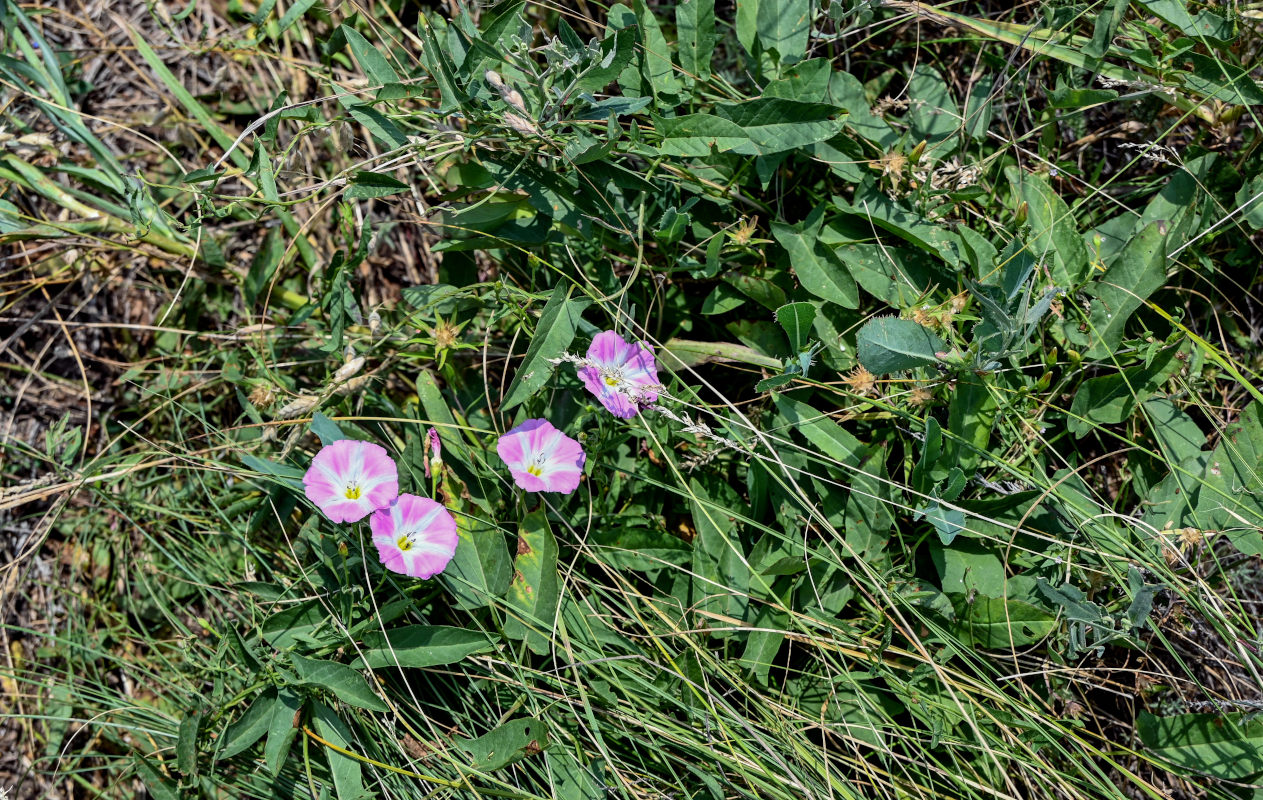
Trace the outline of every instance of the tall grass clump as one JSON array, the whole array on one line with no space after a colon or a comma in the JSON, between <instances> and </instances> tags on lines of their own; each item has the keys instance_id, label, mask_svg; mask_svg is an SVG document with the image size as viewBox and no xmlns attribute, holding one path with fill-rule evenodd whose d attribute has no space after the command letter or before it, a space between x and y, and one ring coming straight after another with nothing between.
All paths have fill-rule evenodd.
<instances>
[{"instance_id":1,"label":"tall grass clump","mask_svg":"<svg viewBox=\"0 0 1263 800\"><path fill-rule=\"evenodd\" d=\"M614 4L448 3L2 3L0 73L0 380L0 512L4 533L1 787L12 797L297 798L1180 798L1247 800L1263 796L1263 360L1260 10L1191 0L935 4L906 0L630 0Z\"/></svg>"}]
</instances>

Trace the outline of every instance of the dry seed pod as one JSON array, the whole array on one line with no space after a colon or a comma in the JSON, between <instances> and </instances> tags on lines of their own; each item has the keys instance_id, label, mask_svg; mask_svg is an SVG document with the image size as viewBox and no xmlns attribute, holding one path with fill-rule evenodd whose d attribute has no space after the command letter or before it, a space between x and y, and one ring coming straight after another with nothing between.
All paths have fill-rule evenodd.
<instances>
[{"instance_id":1,"label":"dry seed pod","mask_svg":"<svg viewBox=\"0 0 1263 800\"><path fill-rule=\"evenodd\" d=\"M501 93L502 97L507 103L521 112L526 113L526 109L524 101L521 95L517 90L506 87Z\"/></svg>"},{"instance_id":2,"label":"dry seed pod","mask_svg":"<svg viewBox=\"0 0 1263 800\"><path fill-rule=\"evenodd\" d=\"M504 117L506 123L515 130L524 135L532 136L538 133L537 128L528 120L523 117L508 111Z\"/></svg>"},{"instance_id":3,"label":"dry seed pod","mask_svg":"<svg viewBox=\"0 0 1263 800\"><path fill-rule=\"evenodd\" d=\"M313 395L301 395L277 411L275 415L276 419L289 419L302 415L316 407L320 401L320 397Z\"/></svg>"},{"instance_id":4,"label":"dry seed pod","mask_svg":"<svg viewBox=\"0 0 1263 800\"><path fill-rule=\"evenodd\" d=\"M356 375L363 367L366 360L364 356L360 356L350 360L341 367L333 374L333 383L341 383L348 380Z\"/></svg>"},{"instance_id":5,"label":"dry seed pod","mask_svg":"<svg viewBox=\"0 0 1263 800\"><path fill-rule=\"evenodd\" d=\"M338 386L334 393L340 396L346 396L354 394L364 387L372 377L371 373L366 375L360 375L353 378Z\"/></svg>"}]
</instances>

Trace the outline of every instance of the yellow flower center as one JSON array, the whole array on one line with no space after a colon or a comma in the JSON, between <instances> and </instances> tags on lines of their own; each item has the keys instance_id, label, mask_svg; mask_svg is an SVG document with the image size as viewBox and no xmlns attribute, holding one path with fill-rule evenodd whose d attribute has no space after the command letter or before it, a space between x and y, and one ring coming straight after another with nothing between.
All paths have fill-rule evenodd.
<instances>
[{"instance_id":1,"label":"yellow flower center","mask_svg":"<svg viewBox=\"0 0 1263 800\"><path fill-rule=\"evenodd\" d=\"M402 535L397 540L397 545L401 551L409 551L413 545L411 538L407 535Z\"/></svg>"},{"instance_id":2,"label":"yellow flower center","mask_svg":"<svg viewBox=\"0 0 1263 800\"><path fill-rule=\"evenodd\" d=\"M540 477L542 473L541 469L537 464L533 464L528 467L526 471L530 474L536 477Z\"/></svg>"},{"instance_id":3,"label":"yellow flower center","mask_svg":"<svg viewBox=\"0 0 1263 800\"><path fill-rule=\"evenodd\" d=\"M345 493L346 498L350 500L358 500L361 496L361 488L357 485L351 485L346 488Z\"/></svg>"},{"instance_id":4,"label":"yellow flower center","mask_svg":"<svg viewBox=\"0 0 1263 800\"><path fill-rule=\"evenodd\" d=\"M605 375L604 380L607 385L612 387L617 386L619 382L619 378L617 376L610 374L612 375Z\"/></svg>"}]
</instances>

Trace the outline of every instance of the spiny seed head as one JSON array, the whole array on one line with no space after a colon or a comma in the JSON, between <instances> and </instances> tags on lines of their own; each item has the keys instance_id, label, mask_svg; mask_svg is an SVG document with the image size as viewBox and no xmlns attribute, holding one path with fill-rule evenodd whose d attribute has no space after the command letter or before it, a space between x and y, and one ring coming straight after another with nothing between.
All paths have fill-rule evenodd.
<instances>
[{"instance_id":1,"label":"spiny seed head","mask_svg":"<svg viewBox=\"0 0 1263 800\"><path fill-rule=\"evenodd\" d=\"M1189 527L1174 530L1181 545L1187 548L1195 548L1201 544L1204 540L1204 532L1200 529Z\"/></svg>"},{"instance_id":2,"label":"spiny seed head","mask_svg":"<svg viewBox=\"0 0 1263 800\"><path fill-rule=\"evenodd\" d=\"M432 330L432 334L436 348L443 349L447 349L452 347L457 343L459 336L459 332L457 326L452 323L440 319Z\"/></svg>"},{"instance_id":3,"label":"spiny seed head","mask_svg":"<svg viewBox=\"0 0 1263 800\"><path fill-rule=\"evenodd\" d=\"M265 408L273 403L276 398L276 392L273 386L269 383L260 381L255 383L248 397L249 402L258 408Z\"/></svg>"},{"instance_id":4,"label":"spiny seed head","mask_svg":"<svg viewBox=\"0 0 1263 800\"><path fill-rule=\"evenodd\" d=\"M932 389L926 386L917 386L910 391L908 398L908 404L913 407L918 408L922 408L931 404L934 399L934 394Z\"/></svg>"},{"instance_id":5,"label":"spiny seed head","mask_svg":"<svg viewBox=\"0 0 1263 800\"><path fill-rule=\"evenodd\" d=\"M865 396L876 394L877 387L876 382L876 377L863 366L856 366L843 381L854 393Z\"/></svg>"},{"instance_id":6,"label":"spiny seed head","mask_svg":"<svg viewBox=\"0 0 1263 800\"><path fill-rule=\"evenodd\" d=\"M939 327L939 319L926 307L922 306L913 310L911 316L912 320L921 326L933 329Z\"/></svg>"},{"instance_id":7,"label":"spiny seed head","mask_svg":"<svg viewBox=\"0 0 1263 800\"><path fill-rule=\"evenodd\" d=\"M731 233L731 237L736 244L743 246L749 244L757 227L758 219L757 215L748 218L743 216L739 223Z\"/></svg>"},{"instance_id":8,"label":"spiny seed head","mask_svg":"<svg viewBox=\"0 0 1263 800\"><path fill-rule=\"evenodd\" d=\"M898 175L902 173L908 162L907 158L903 153L896 151L891 151L878 160L877 165L881 170L884 175Z\"/></svg>"}]
</instances>

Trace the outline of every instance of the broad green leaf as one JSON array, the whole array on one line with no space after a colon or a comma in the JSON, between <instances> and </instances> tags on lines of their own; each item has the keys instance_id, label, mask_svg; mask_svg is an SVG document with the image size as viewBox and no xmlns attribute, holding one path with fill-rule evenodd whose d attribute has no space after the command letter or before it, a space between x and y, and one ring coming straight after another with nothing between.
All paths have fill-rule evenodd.
<instances>
[{"instance_id":1,"label":"broad green leaf","mask_svg":"<svg viewBox=\"0 0 1263 800\"><path fill-rule=\"evenodd\" d=\"M1083 381L1075 393L1067 420L1067 428L1077 437L1081 437L1098 425L1117 424L1131 416L1137 404L1147 399L1159 390L1168 377L1180 368L1181 362L1175 357L1180 347L1172 346L1164 349L1147 365L1133 366L1119 372Z\"/></svg>"},{"instance_id":2,"label":"broad green leaf","mask_svg":"<svg viewBox=\"0 0 1263 800\"><path fill-rule=\"evenodd\" d=\"M524 639L531 650L540 655L547 654L550 649L560 593L560 581L558 571L558 546L544 511L539 509L527 515L519 529L514 575L506 597L506 603L517 615L507 617L504 624L504 635L514 639Z\"/></svg>"},{"instance_id":3,"label":"broad green leaf","mask_svg":"<svg viewBox=\"0 0 1263 800\"><path fill-rule=\"evenodd\" d=\"M600 56L595 65L588 69L578 81L578 87L585 91L595 93L601 91L613 81L617 79L619 75L632 61L636 46L636 28L626 27L612 32L599 42Z\"/></svg>"},{"instance_id":4,"label":"broad green leaf","mask_svg":"<svg viewBox=\"0 0 1263 800\"><path fill-rule=\"evenodd\" d=\"M467 99L466 93L456 82L455 69L447 55L449 49L440 45L431 25L428 15L420 14L418 20L417 32L423 43L419 55L423 67L434 80L440 91L441 102L437 110L440 113L450 113L458 109Z\"/></svg>"},{"instance_id":5,"label":"broad green leaf","mask_svg":"<svg viewBox=\"0 0 1263 800\"><path fill-rule=\"evenodd\" d=\"M481 771L494 771L536 754L549 746L547 726L542 720L535 718L523 718L506 722L488 733L473 739L461 739L456 741L456 746L470 756L470 766Z\"/></svg>"},{"instance_id":6,"label":"broad green leaf","mask_svg":"<svg viewBox=\"0 0 1263 800\"><path fill-rule=\"evenodd\" d=\"M707 315L723 314L736 309L746 302L746 297L728 283L719 283L703 302L700 309L700 313Z\"/></svg>"},{"instance_id":7,"label":"broad green leaf","mask_svg":"<svg viewBox=\"0 0 1263 800\"><path fill-rule=\"evenodd\" d=\"M813 3L809 0L741 0L742 4L749 2L757 5L755 16L757 37L763 49L776 51L780 65L788 65L800 61L806 53L813 17Z\"/></svg>"},{"instance_id":8,"label":"broad green leaf","mask_svg":"<svg viewBox=\"0 0 1263 800\"><path fill-rule=\"evenodd\" d=\"M1200 11L1195 18L1189 10L1185 0L1139 0L1139 4L1168 24L1173 26L1186 36L1208 39L1215 43L1226 43L1235 37L1230 23L1222 16L1206 10Z\"/></svg>"},{"instance_id":9,"label":"broad green leaf","mask_svg":"<svg viewBox=\"0 0 1263 800\"><path fill-rule=\"evenodd\" d=\"M738 153L748 155L765 155L782 152L824 141L838 134L844 125L845 111L831 104L806 102L770 97L764 97L738 103L714 105L715 115L740 126L750 141L748 145L734 149Z\"/></svg>"},{"instance_id":10,"label":"broad green leaf","mask_svg":"<svg viewBox=\"0 0 1263 800\"><path fill-rule=\"evenodd\" d=\"M996 75L989 73L984 73L972 81L966 103L965 117L963 122L966 134L973 139L987 139L991 128L994 115L994 104L993 89ZM1120 0L1125 4L1127 0Z\"/></svg>"},{"instance_id":11,"label":"broad green leaf","mask_svg":"<svg viewBox=\"0 0 1263 800\"><path fill-rule=\"evenodd\" d=\"M347 199L369 199L389 196L410 191L412 186L388 175L362 170L355 173L349 181L349 185L343 196Z\"/></svg>"},{"instance_id":12,"label":"broad green leaf","mask_svg":"<svg viewBox=\"0 0 1263 800\"><path fill-rule=\"evenodd\" d=\"M328 612L318 599L314 599L295 604L283 606L280 611L267 618L262 625L262 636L272 648L284 650L303 641L309 641L318 629L323 630L328 628Z\"/></svg>"},{"instance_id":13,"label":"broad green leaf","mask_svg":"<svg viewBox=\"0 0 1263 800\"><path fill-rule=\"evenodd\" d=\"M302 684L320 687L330 692L339 699L352 705L372 711L385 711L389 708L372 690L364 676L348 665L326 660L308 659L296 653L291 653L291 662Z\"/></svg>"},{"instance_id":14,"label":"broad green leaf","mask_svg":"<svg viewBox=\"0 0 1263 800\"><path fill-rule=\"evenodd\" d=\"M1219 167L1219 156L1213 152L1182 161L1180 168L1171 171L1166 182L1144 207L1140 219L1135 220L1133 214L1126 217L1133 219L1134 231L1138 231L1145 226L1157 222L1165 223L1169 243L1181 243L1198 234L1202 229L1204 215L1209 211L1206 201L1206 187L1212 180L1211 176ZM1128 231L1118 245L1119 249L1133 231Z\"/></svg>"},{"instance_id":15,"label":"broad green leaf","mask_svg":"<svg viewBox=\"0 0 1263 800\"><path fill-rule=\"evenodd\" d=\"M256 301L260 296L264 296L272 279L281 264L285 249L285 244L279 228L272 228L268 232L255 254L248 272L242 283L242 291L245 304L247 308L253 309Z\"/></svg>"},{"instance_id":16,"label":"broad green leaf","mask_svg":"<svg viewBox=\"0 0 1263 800\"><path fill-rule=\"evenodd\" d=\"M248 749L268 732L272 719L272 711L278 695L276 689L268 688L254 698L243 714L227 728L217 742L220 748L215 758L230 758Z\"/></svg>"},{"instance_id":17,"label":"broad green leaf","mask_svg":"<svg viewBox=\"0 0 1263 800\"><path fill-rule=\"evenodd\" d=\"M703 342L674 338L665 342L658 354L659 363L671 370L676 370L708 363L736 362L762 367L777 368L783 365L779 359L760 354L748 347L738 344L722 342Z\"/></svg>"},{"instance_id":18,"label":"broad green leaf","mask_svg":"<svg viewBox=\"0 0 1263 800\"><path fill-rule=\"evenodd\" d=\"M685 73L690 75L700 83L707 82L711 73L711 62L715 45L716 34L715 27L715 0L682 0L676 6L675 13L678 38L678 55L681 67Z\"/></svg>"},{"instance_id":19,"label":"broad green leaf","mask_svg":"<svg viewBox=\"0 0 1263 800\"><path fill-rule=\"evenodd\" d=\"M987 543L977 539L967 538L954 543L931 544L930 556L940 577L943 591L949 594L979 594L992 597L1004 597L1007 593L1005 566L1003 560Z\"/></svg>"},{"instance_id":20,"label":"broad green leaf","mask_svg":"<svg viewBox=\"0 0 1263 800\"><path fill-rule=\"evenodd\" d=\"M853 278L831 249L817 242L815 231L775 221L772 225L772 232L777 241L789 254L791 266L805 289L821 299L846 308L857 308L859 304L858 288Z\"/></svg>"},{"instance_id":21,"label":"broad green leaf","mask_svg":"<svg viewBox=\"0 0 1263 800\"><path fill-rule=\"evenodd\" d=\"M573 754L562 748L552 748L545 754L550 778L556 800L604 800L608 797L604 780L599 768L599 759L591 766L585 765Z\"/></svg>"},{"instance_id":22,"label":"broad green leaf","mask_svg":"<svg viewBox=\"0 0 1263 800\"><path fill-rule=\"evenodd\" d=\"M806 102L819 103L829 102L829 89L832 75L831 58L817 58L803 61L783 70L780 78L769 83L764 89L763 94L768 97L778 97ZM839 107L845 108L845 104L837 103Z\"/></svg>"},{"instance_id":23,"label":"broad green leaf","mask_svg":"<svg viewBox=\"0 0 1263 800\"><path fill-rule=\"evenodd\" d=\"M761 606L751 624L756 629L748 633L745 647L736 663L753 674L756 680L763 684L767 683L770 670L786 637L785 631L789 624L788 618L782 613L769 606Z\"/></svg>"},{"instance_id":24,"label":"broad green leaf","mask_svg":"<svg viewBox=\"0 0 1263 800\"><path fill-rule=\"evenodd\" d=\"M285 13L277 23L274 29L270 27L266 29L270 38L278 37L306 14L320 0L300 0L288 6Z\"/></svg>"},{"instance_id":25,"label":"broad green leaf","mask_svg":"<svg viewBox=\"0 0 1263 800\"><path fill-rule=\"evenodd\" d=\"M457 663L470 655L494 649L494 642L486 633L448 626L426 625L411 625L386 631L366 634L360 656L351 664L355 668L374 668L395 667L422 668Z\"/></svg>"},{"instance_id":26,"label":"broad green leaf","mask_svg":"<svg viewBox=\"0 0 1263 800\"><path fill-rule=\"evenodd\" d=\"M571 287L566 283L559 283L544 308L525 355L505 395L500 409L506 412L519 405L545 385L556 368L548 359L559 358L572 342L583 312L590 302L587 298L570 299Z\"/></svg>"},{"instance_id":27,"label":"broad green leaf","mask_svg":"<svg viewBox=\"0 0 1263 800\"><path fill-rule=\"evenodd\" d=\"M875 445L865 451L857 469L846 478L850 488L845 507L845 541L856 554L870 564L875 564L882 558L894 524L892 509L890 482L886 473L886 458L888 454L885 446Z\"/></svg>"},{"instance_id":28,"label":"broad green leaf","mask_svg":"<svg viewBox=\"0 0 1263 800\"><path fill-rule=\"evenodd\" d=\"M511 50L517 45L524 43L533 33L530 23L524 18L525 0L517 0L513 2L497 4L482 11L479 21L482 40L491 46L504 50Z\"/></svg>"},{"instance_id":29,"label":"broad green leaf","mask_svg":"<svg viewBox=\"0 0 1263 800\"><path fill-rule=\"evenodd\" d=\"M837 422L808 405L784 395L773 395L774 402L781 416L823 454L841 464L853 466L858 464L863 455L864 446L859 440L840 426Z\"/></svg>"},{"instance_id":30,"label":"broad green leaf","mask_svg":"<svg viewBox=\"0 0 1263 800\"><path fill-rule=\"evenodd\" d=\"M942 283L942 275L937 268L939 260L922 251L900 246L848 242L833 248L861 288L886 304L898 308L908 307L919 299L933 285ZM822 241L830 233L827 225L821 236Z\"/></svg>"},{"instance_id":31,"label":"broad green leaf","mask_svg":"<svg viewBox=\"0 0 1263 800\"><path fill-rule=\"evenodd\" d=\"M1150 423L1150 430L1159 445L1159 452L1168 463L1179 464L1191 459L1201 452L1206 440L1206 436L1194 420L1167 398L1154 398L1143 403L1144 412Z\"/></svg>"},{"instance_id":32,"label":"broad green leaf","mask_svg":"<svg viewBox=\"0 0 1263 800\"><path fill-rule=\"evenodd\" d=\"M165 776L152 762L156 762L158 758L145 755L139 752L134 752L132 756L132 762L150 796L155 800L180 800L181 795L175 782Z\"/></svg>"},{"instance_id":33,"label":"broad green leaf","mask_svg":"<svg viewBox=\"0 0 1263 800\"><path fill-rule=\"evenodd\" d=\"M321 412L314 412L310 426L310 430L318 436L322 445L327 446L332 443L348 438L338 425Z\"/></svg>"},{"instance_id":34,"label":"broad green leaf","mask_svg":"<svg viewBox=\"0 0 1263 800\"><path fill-rule=\"evenodd\" d=\"M812 327L816 314L815 306L811 303L805 302L795 302L780 307L775 314L775 318L785 332L790 342L791 352L798 352L804 350L808 345L811 339Z\"/></svg>"},{"instance_id":35,"label":"broad green leaf","mask_svg":"<svg viewBox=\"0 0 1263 800\"><path fill-rule=\"evenodd\" d=\"M929 329L913 321L890 317L880 317L871 320L862 327L857 335L857 351L860 362L871 372L877 375L883 375L935 364L939 361L936 354L946 349L946 343Z\"/></svg>"},{"instance_id":36,"label":"broad green leaf","mask_svg":"<svg viewBox=\"0 0 1263 800\"><path fill-rule=\"evenodd\" d=\"M1048 636L1057 629L1059 623L1052 613L1031 604L1017 600L977 595L971 598L966 595L956 595L954 604L958 619L953 630L964 645L992 649L1011 649L1033 645Z\"/></svg>"},{"instance_id":37,"label":"broad green leaf","mask_svg":"<svg viewBox=\"0 0 1263 800\"><path fill-rule=\"evenodd\" d=\"M427 419L436 425L445 454L445 464L464 484L471 500L489 514L491 505L488 498L493 490L490 481L484 481L483 474L472 466L477 460L470 457L471 445L463 438L459 429L463 425L453 415L437 385L434 374L428 370L419 372L416 379L417 394Z\"/></svg>"},{"instance_id":38,"label":"broad green leaf","mask_svg":"<svg viewBox=\"0 0 1263 800\"><path fill-rule=\"evenodd\" d=\"M708 113L696 113L667 118L653 116L654 128L662 138L657 148L663 155L685 157L707 157L713 149L718 152L730 152L751 148L750 137L741 126L729 120Z\"/></svg>"},{"instance_id":39,"label":"broad green leaf","mask_svg":"<svg viewBox=\"0 0 1263 800\"><path fill-rule=\"evenodd\" d=\"M293 741L298 732L300 722L299 718L302 700L295 692L287 688L281 688L270 707L267 739L264 749L264 759L272 776L278 775L286 759Z\"/></svg>"},{"instance_id":40,"label":"broad green leaf","mask_svg":"<svg viewBox=\"0 0 1263 800\"><path fill-rule=\"evenodd\" d=\"M363 125L380 144L391 150L407 147L408 139L391 120L375 108L363 103L347 104L347 112L358 122Z\"/></svg>"},{"instance_id":41,"label":"broad green leaf","mask_svg":"<svg viewBox=\"0 0 1263 800\"><path fill-rule=\"evenodd\" d=\"M914 68L908 82L907 92L910 102L908 117L911 138L914 143L925 141L929 143L931 152L937 159L947 155L947 148L933 146L952 137L961 129L962 123L960 111L939 71L925 63L918 63Z\"/></svg>"},{"instance_id":42,"label":"broad green leaf","mask_svg":"<svg viewBox=\"0 0 1263 800\"><path fill-rule=\"evenodd\" d=\"M835 196L834 203L840 212L858 217L860 225L867 230L873 225L888 231L954 267L961 266L963 259L963 245L959 237L942 225L904 207L880 192L871 191L855 197L852 203Z\"/></svg>"},{"instance_id":43,"label":"broad green leaf","mask_svg":"<svg viewBox=\"0 0 1263 800\"><path fill-rule=\"evenodd\" d=\"M1098 604L1087 599L1087 595L1079 588L1067 583L1055 588L1045 579L1041 577L1036 579L1038 588L1042 595L1065 612L1067 621L1095 624L1100 622L1105 615L1105 609Z\"/></svg>"},{"instance_id":44,"label":"broad green leaf","mask_svg":"<svg viewBox=\"0 0 1263 800\"><path fill-rule=\"evenodd\" d=\"M933 416L926 414L923 445L920 457L912 473L912 487L922 494L928 494L937 482L947 476L946 466L941 464L940 459L943 453L943 439L941 425Z\"/></svg>"},{"instance_id":45,"label":"broad green leaf","mask_svg":"<svg viewBox=\"0 0 1263 800\"><path fill-rule=\"evenodd\" d=\"M657 19L645 0L634 0L634 10L640 30L643 50L642 55L643 73L659 100L667 101L680 91L680 83L675 74L668 45Z\"/></svg>"},{"instance_id":46,"label":"broad green leaf","mask_svg":"<svg viewBox=\"0 0 1263 800\"><path fill-rule=\"evenodd\" d=\"M625 525L595 527L590 531L587 543L598 560L618 569L644 571L660 569L667 565L682 567L688 564L691 554L690 544L678 536L653 527Z\"/></svg>"},{"instance_id":47,"label":"broad green leaf","mask_svg":"<svg viewBox=\"0 0 1263 800\"><path fill-rule=\"evenodd\" d=\"M594 205L586 184L581 188L576 182L579 178L570 172L546 169L528 159L487 153L480 164L508 190L525 192L530 205L543 215L584 234L591 228L591 216L599 213L608 217L611 211L608 207ZM609 222L615 223L619 221L616 217Z\"/></svg>"},{"instance_id":48,"label":"broad green leaf","mask_svg":"<svg viewBox=\"0 0 1263 800\"><path fill-rule=\"evenodd\" d=\"M361 34L352 28L344 25L339 27L359 65L364 72L373 83L380 85L399 82L399 78L385 56Z\"/></svg>"},{"instance_id":49,"label":"broad green leaf","mask_svg":"<svg viewBox=\"0 0 1263 800\"><path fill-rule=\"evenodd\" d=\"M468 610L488 605L496 598L503 596L508 589L512 578L512 565L503 535L498 529L484 526L463 515L457 515L459 540L455 555L441 576L458 607Z\"/></svg>"},{"instance_id":50,"label":"broad green leaf","mask_svg":"<svg viewBox=\"0 0 1263 800\"><path fill-rule=\"evenodd\" d=\"M746 52L752 56L757 56L757 16L760 0L739 0L736 4L735 25L738 42Z\"/></svg>"},{"instance_id":51,"label":"broad green leaf","mask_svg":"<svg viewBox=\"0 0 1263 800\"><path fill-rule=\"evenodd\" d=\"M1242 209L1242 218L1256 230L1263 229L1263 174L1242 184L1235 197L1235 206Z\"/></svg>"},{"instance_id":52,"label":"broad green leaf","mask_svg":"<svg viewBox=\"0 0 1263 800\"><path fill-rule=\"evenodd\" d=\"M361 800L370 796L364 787L362 770L360 761L330 748L324 748L338 800ZM342 749L351 750L352 733L334 710L321 703L314 703L312 719L317 734L330 743Z\"/></svg>"},{"instance_id":53,"label":"broad green leaf","mask_svg":"<svg viewBox=\"0 0 1263 800\"><path fill-rule=\"evenodd\" d=\"M863 139L885 150L892 148L899 139L899 134L883 119L873 114L866 97L865 87L858 78L846 71L833 70L830 79L827 100L848 111L846 125Z\"/></svg>"},{"instance_id":54,"label":"broad green leaf","mask_svg":"<svg viewBox=\"0 0 1263 800\"><path fill-rule=\"evenodd\" d=\"M931 523L944 546L950 546L958 534L966 529L965 517L961 509L945 507L935 500L918 508L914 514L915 518L923 518ZM944 586L945 591L949 590Z\"/></svg>"},{"instance_id":55,"label":"broad green leaf","mask_svg":"<svg viewBox=\"0 0 1263 800\"><path fill-rule=\"evenodd\" d=\"M698 609L741 620L745 619L749 601L751 574L737 526L727 510L740 504L740 499L727 483L713 481L707 486L695 478L688 483L691 497L690 508L696 533L693 543L693 597Z\"/></svg>"},{"instance_id":56,"label":"broad green leaf","mask_svg":"<svg viewBox=\"0 0 1263 800\"><path fill-rule=\"evenodd\" d=\"M767 277L757 276L735 271L730 271L721 276L724 281L769 310L774 311L786 303L788 298L784 289Z\"/></svg>"},{"instance_id":57,"label":"broad green leaf","mask_svg":"<svg viewBox=\"0 0 1263 800\"><path fill-rule=\"evenodd\" d=\"M1143 711L1138 716L1136 729L1140 739L1148 749L1169 762L1191 773L1212 776L1223 780L1244 781L1263 772L1263 720L1257 716L1238 713L1218 714L1188 714L1166 717L1158 717Z\"/></svg>"},{"instance_id":58,"label":"broad green leaf","mask_svg":"<svg viewBox=\"0 0 1263 800\"><path fill-rule=\"evenodd\" d=\"M699 113L667 118L654 117L654 128L662 138L659 149L662 154L689 157L703 157L709 155L712 148L720 152L732 152L744 155L772 155L828 140L839 133L844 123L845 112L835 106L822 103L808 103L780 98L764 97L739 103L717 104L713 114Z\"/></svg>"},{"instance_id":59,"label":"broad green leaf","mask_svg":"<svg viewBox=\"0 0 1263 800\"><path fill-rule=\"evenodd\" d=\"M1162 286L1166 277L1166 255L1164 225L1153 223L1139 231L1116 257L1103 276L1091 285L1088 291L1093 296L1089 328L1096 340L1086 352L1088 358L1103 359L1111 355L1123 339L1125 324L1148 296Z\"/></svg>"},{"instance_id":60,"label":"broad green leaf","mask_svg":"<svg viewBox=\"0 0 1263 800\"><path fill-rule=\"evenodd\" d=\"M1092 39L1083 49L1084 53L1095 60L1104 58L1129 7L1131 0L1106 0L1104 8L1095 20Z\"/></svg>"},{"instance_id":61,"label":"broad green leaf","mask_svg":"<svg viewBox=\"0 0 1263 800\"><path fill-rule=\"evenodd\" d=\"M1118 91L1105 89L1073 88L1065 84L1064 79L1058 78L1057 86L1050 95L1049 99L1051 107L1077 109L1103 104L1115 100L1118 96Z\"/></svg>"},{"instance_id":62,"label":"broad green leaf","mask_svg":"<svg viewBox=\"0 0 1263 800\"><path fill-rule=\"evenodd\" d=\"M1197 499L1197 526L1204 529L1224 530L1241 550L1252 553L1262 548L1258 530L1263 529L1263 403L1255 402L1246 408L1237 420L1225 428L1208 460Z\"/></svg>"},{"instance_id":63,"label":"broad green leaf","mask_svg":"<svg viewBox=\"0 0 1263 800\"><path fill-rule=\"evenodd\" d=\"M1132 599L1126 614L1133 630L1141 630L1147 625L1156 595L1162 587L1156 584L1145 584L1142 573L1133 563L1128 566L1128 588Z\"/></svg>"},{"instance_id":64,"label":"broad green leaf","mask_svg":"<svg viewBox=\"0 0 1263 800\"><path fill-rule=\"evenodd\" d=\"M1210 453L1202 451L1181 462L1170 461L1171 471L1143 494L1143 517L1145 524L1153 530L1159 530L1192 526L1197 527L1198 523L1194 516L1199 493L1199 486L1208 465Z\"/></svg>"},{"instance_id":65,"label":"broad green leaf","mask_svg":"<svg viewBox=\"0 0 1263 800\"><path fill-rule=\"evenodd\" d=\"M988 450L988 446L998 411L997 400L991 389L990 383L973 374L966 374L957 379L950 403L947 430L951 435L945 439L943 461L960 469L966 479L973 477Z\"/></svg>"},{"instance_id":66,"label":"broad green leaf","mask_svg":"<svg viewBox=\"0 0 1263 800\"><path fill-rule=\"evenodd\" d=\"M1077 288L1087 276L1088 258L1084 243L1077 230L1074 217L1069 208L1042 174L1026 173L1020 176L1019 195L1028 206L1028 223L1031 229L1031 246L1036 257L1050 264L1054 284L1066 290Z\"/></svg>"},{"instance_id":67,"label":"broad green leaf","mask_svg":"<svg viewBox=\"0 0 1263 800\"><path fill-rule=\"evenodd\" d=\"M199 712L194 712L185 716L179 725L176 749L176 761L179 771L188 778L195 778L198 768L197 745L203 714Z\"/></svg>"}]
</instances>

